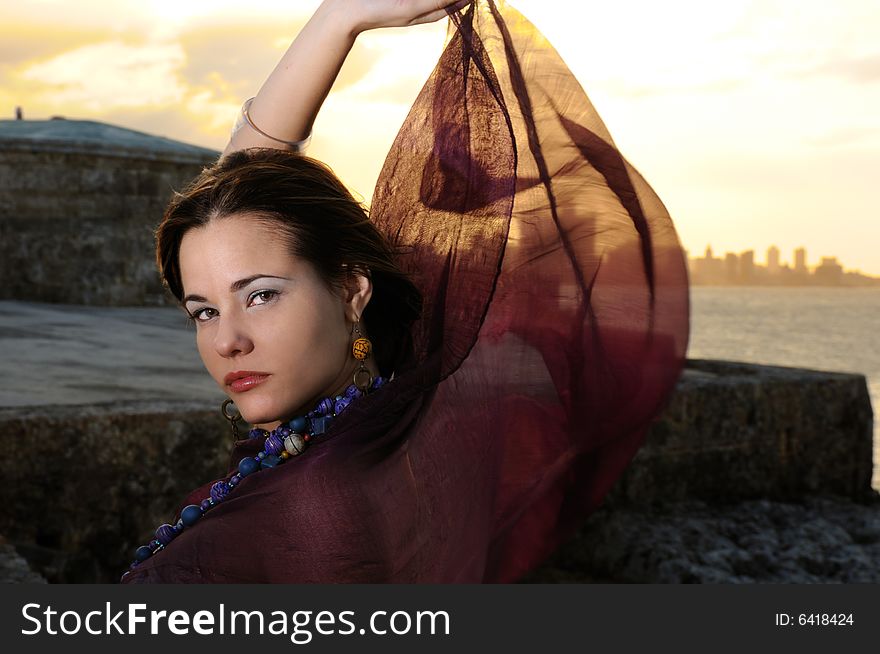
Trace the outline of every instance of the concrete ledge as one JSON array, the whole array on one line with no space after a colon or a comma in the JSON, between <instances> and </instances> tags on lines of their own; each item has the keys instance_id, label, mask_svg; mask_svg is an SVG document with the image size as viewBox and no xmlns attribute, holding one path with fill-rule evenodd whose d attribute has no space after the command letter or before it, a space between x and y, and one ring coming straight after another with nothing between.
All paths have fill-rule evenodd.
<instances>
[{"instance_id":1,"label":"concrete ledge","mask_svg":"<svg viewBox=\"0 0 880 654\"><path fill-rule=\"evenodd\" d=\"M230 439L229 426L214 403L185 402L120 402L82 406L29 407L0 410L0 470L5 482L0 487L0 532L51 582L116 582L129 563L135 547L145 543L159 524L172 520L174 509L190 490L227 472Z\"/></svg>"},{"instance_id":2,"label":"concrete ledge","mask_svg":"<svg viewBox=\"0 0 880 654\"><path fill-rule=\"evenodd\" d=\"M606 499L606 504L646 503L690 499L721 501L761 498L782 500L799 498L811 494L833 494L857 499L872 496L873 448L873 414L865 375L704 359L689 359L669 404L629 468Z\"/></svg>"}]
</instances>

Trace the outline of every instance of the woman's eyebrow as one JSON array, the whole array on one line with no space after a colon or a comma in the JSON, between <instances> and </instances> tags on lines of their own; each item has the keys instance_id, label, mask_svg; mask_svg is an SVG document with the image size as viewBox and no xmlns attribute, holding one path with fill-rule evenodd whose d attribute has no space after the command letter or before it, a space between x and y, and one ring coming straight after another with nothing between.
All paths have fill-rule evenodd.
<instances>
[{"instance_id":1,"label":"woman's eyebrow","mask_svg":"<svg viewBox=\"0 0 880 654\"><path fill-rule=\"evenodd\" d=\"M262 278L271 278L287 280L291 278L265 274L257 274L239 280L232 283L230 287L230 293L234 293L240 290L256 280ZM185 296L182 301L184 304L189 301L199 301L203 302L207 301L205 297L195 294L190 294Z\"/></svg>"}]
</instances>

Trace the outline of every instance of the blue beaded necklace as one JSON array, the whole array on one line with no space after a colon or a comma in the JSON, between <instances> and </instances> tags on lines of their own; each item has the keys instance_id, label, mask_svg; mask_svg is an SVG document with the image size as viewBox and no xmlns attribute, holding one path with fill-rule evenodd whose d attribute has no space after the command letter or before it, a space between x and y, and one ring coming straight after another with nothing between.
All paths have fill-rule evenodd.
<instances>
[{"instance_id":1,"label":"blue beaded necklace","mask_svg":"<svg viewBox=\"0 0 880 654\"><path fill-rule=\"evenodd\" d=\"M331 421L356 399L364 394L355 384L350 384L341 396L323 398L311 412L282 423L270 432L260 428L249 430L249 439L264 439L263 449L254 457L245 457L239 462L238 471L227 479L218 481L211 486L210 495L199 504L192 504L183 508L176 524L163 524L155 531L155 538L135 551L135 560L123 576L134 570L137 566L162 550L187 527L191 527L209 510L224 500L244 477L262 470L273 468L304 452L310 442L325 433ZM377 389L386 383L385 377L377 376L367 392Z\"/></svg>"}]
</instances>

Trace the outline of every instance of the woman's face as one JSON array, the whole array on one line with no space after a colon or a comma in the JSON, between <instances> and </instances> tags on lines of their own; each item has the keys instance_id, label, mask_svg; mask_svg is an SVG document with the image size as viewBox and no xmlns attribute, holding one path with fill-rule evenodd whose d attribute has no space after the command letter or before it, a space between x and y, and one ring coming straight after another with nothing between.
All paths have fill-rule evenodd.
<instances>
[{"instance_id":1,"label":"woman's face","mask_svg":"<svg viewBox=\"0 0 880 654\"><path fill-rule=\"evenodd\" d=\"M245 421L270 430L282 421L311 410L321 398L341 393L351 382L358 363L351 355L351 328L356 316L361 316L371 294L371 283L363 276L352 276L352 286L335 295L326 288L310 263L292 256L276 232L245 214L235 214L187 231L182 239L179 254L185 309L195 321L198 350L209 373L235 404ZM227 375L243 371L259 373L260 382L247 387L227 385ZM373 375L379 374L371 357L367 361Z\"/></svg>"}]
</instances>

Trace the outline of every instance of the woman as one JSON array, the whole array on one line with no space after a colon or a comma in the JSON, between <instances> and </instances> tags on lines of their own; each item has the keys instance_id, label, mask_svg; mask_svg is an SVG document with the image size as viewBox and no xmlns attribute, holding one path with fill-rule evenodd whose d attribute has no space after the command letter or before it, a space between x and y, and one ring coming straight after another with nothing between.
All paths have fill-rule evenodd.
<instances>
[{"instance_id":1,"label":"woman","mask_svg":"<svg viewBox=\"0 0 880 654\"><path fill-rule=\"evenodd\" d=\"M206 367L254 429L235 442L229 475L194 490L139 555L122 582L503 582L516 580L537 565L596 508L632 458L669 396L683 366L688 334L687 278L682 251L665 207L633 167L621 156L589 101L556 53L525 19L508 6L489 0L438 7L437 0L324 2L250 105L221 159L174 199L159 227L157 257L164 280L197 325L197 344ZM456 30L392 146L377 185L369 220L327 167L300 154L316 112L356 35L366 28L438 20L448 10Z\"/></svg>"}]
</instances>

